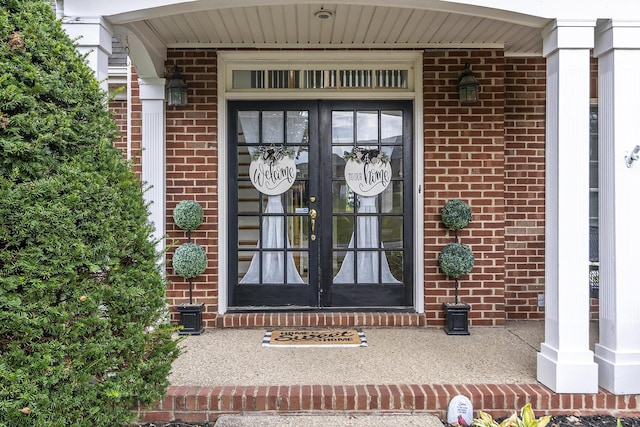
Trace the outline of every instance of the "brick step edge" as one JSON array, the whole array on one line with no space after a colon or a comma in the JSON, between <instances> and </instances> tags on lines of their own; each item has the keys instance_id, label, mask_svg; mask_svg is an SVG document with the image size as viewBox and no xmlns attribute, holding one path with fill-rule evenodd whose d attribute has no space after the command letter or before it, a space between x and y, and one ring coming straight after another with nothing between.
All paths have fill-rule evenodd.
<instances>
[{"instance_id":1,"label":"brick step edge","mask_svg":"<svg viewBox=\"0 0 640 427\"><path fill-rule=\"evenodd\" d=\"M213 422L222 414L255 414L270 413L274 414L389 413L427 413L445 419L449 401L458 394L466 395L472 402L475 413L480 409L496 417L507 416L530 402L537 416L569 414L592 415L596 414L623 417L640 416L640 395L616 396L602 389L596 394L557 394L540 384L500 384L482 385L476 384L454 385L450 384L352 385L220 386L209 387L191 386L170 386L164 399L148 409L139 409L142 422L169 422L179 420L183 422Z\"/></svg>"}]
</instances>

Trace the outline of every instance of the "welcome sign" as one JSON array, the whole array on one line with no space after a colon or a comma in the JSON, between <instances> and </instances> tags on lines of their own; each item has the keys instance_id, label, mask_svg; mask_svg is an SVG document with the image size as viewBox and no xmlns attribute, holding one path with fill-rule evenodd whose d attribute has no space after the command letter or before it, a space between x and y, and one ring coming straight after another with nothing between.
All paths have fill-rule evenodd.
<instances>
[{"instance_id":1,"label":"welcome sign","mask_svg":"<svg viewBox=\"0 0 640 427\"><path fill-rule=\"evenodd\" d=\"M354 155L348 155L345 167L345 179L349 187L356 193L362 196L374 196L384 191L390 183L392 172L391 166L387 159L383 157L383 154L376 150L364 151L357 150Z\"/></svg>"},{"instance_id":2,"label":"welcome sign","mask_svg":"<svg viewBox=\"0 0 640 427\"><path fill-rule=\"evenodd\" d=\"M268 195L278 195L284 193L292 186L296 179L297 169L293 158L276 150L268 150L253 159L250 165L249 172L251 181L255 188L262 193Z\"/></svg>"}]
</instances>

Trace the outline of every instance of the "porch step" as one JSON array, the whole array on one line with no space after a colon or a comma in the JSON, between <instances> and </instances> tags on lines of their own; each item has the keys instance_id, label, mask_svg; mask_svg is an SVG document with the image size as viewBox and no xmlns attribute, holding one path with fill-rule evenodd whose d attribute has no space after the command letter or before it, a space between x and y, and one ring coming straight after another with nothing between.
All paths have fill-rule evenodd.
<instances>
[{"instance_id":1,"label":"porch step","mask_svg":"<svg viewBox=\"0 0 640 427\"><path fill-rule=\"evenodd\" d=\"M426 322L424 314L400 312L340 312L315 311L311 312L285 312L230 313L219 315L216 319L216 327L222 328L301 327L352 327L381 326L408 327L425 326Z\"/></svg>"},{"instance_id":2,"label":"porch step","mask_svg":"<svg viewBox=\"0 0 640 427\"><path fill-rule=\"evenodd\" d=\"M382 422L386 416L427 417L446 419L447 408L452 398L461 393L471 399L474 410L481 409L497 417L507 416L530 402L536 415L580 414L585 415L613 415L621 417L640 416L640 395L614 395L602 389L596 394L557 394L539 383L529 384L455 384L342 385L238 386L170 386L165 398L150 408L141 410L144 422L213 422L224 416L234 415L250 421L254 417L266 417L262 421L278 421L280 417L327 416L346 422L349 418L380 417L378 421ZM300 423L305 427L315 424ZM419 418L401 418L407 421Z\"/></svg>"},{"instance_id":3,"label":"porch step","mask_svg":"<svg viewBox=\"0 0 640 427\"><path fill-rule=\"evenodd\" d=\"M226 415L220 416L213 427L295 427L299 426L312 427L342 426L347 427L399 427L408 426L431 427L443 427L443 423L435 416L430 415L394 414L366 415L339 415Z\"/></svg>"}]
</instances>

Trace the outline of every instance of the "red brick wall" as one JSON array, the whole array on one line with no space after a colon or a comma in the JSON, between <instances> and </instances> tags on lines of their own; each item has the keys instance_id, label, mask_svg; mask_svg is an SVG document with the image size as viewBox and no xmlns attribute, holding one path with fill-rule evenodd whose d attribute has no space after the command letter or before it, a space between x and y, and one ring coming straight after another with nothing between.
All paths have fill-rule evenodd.
<instances>
[{"instance_id":1,"label":"red brick wall","mask_svg":"<svg viewBox=\"0 0 640 427\"><path fill-rule=\"evenodd\" d=\"M424 284L426 325L443 325L442 302L454 302L454 283L440 272L437 260L439 252L448 243L453 241L453 232L444 228L440 216L441 207L450 199L462 199L470 205L473 215L472 223L459 233L460 240L471 247L475 257L475 266L471 274L460 279L459 294L461 301L471 304L470 325L504 325L504 129L504 72L505 60L501 50L431 50L425 52L423 72L424 90L424 229L425 237ZM459 105L457 83L465 64L469 63L480 85L479 104L470 106Z\"/></svg>"},{"instance_id":2,"label":"red brick wall","mask_svg":"<svg viewBox=\"0 0 640 427\"><path fill-rule=\"evenodd\" d=\"M545 120L546 84L546 60L540 56L535 58L506 58L505 63L505 249L505 311L508 319L544 319L544 308L537 305L537 294L544 294L545 190Z\"/></svg>"},{"instance_id":3,"label":"red brick wall","mask_svg":"<svg viewBox=\"0 0 640 427\"><path fill-rule=\"evenodd\" d=\"M166 107L166 181L167 203L166 227L169 243L176 242L168 250L167 259L169 283L167 293L172 305L189 303L189 283L182 278L173 274L171 267L172 256L178 246L187 241L187 233L176 226L173 220L172 212L176 205L182 200L195 200L204 208L204 223L190 234L192 241L202 246L208 255L208 267L204 274L197 277L192 281L194 302L206 304L203 314L203 326L214 327L218 303L218 236L217 231L218 217L217 200L218 196L217 183L218 158L217 151L217 56L214 50L194 50L168 50L167 68L172 69L174 64L179 66L180 70L188 85L189 104L184 107ZM174 312L174 320L178 319Z\"/></svg>"},{"instance_id":4,"label":"red brick wall","mask_svg":"<svg viewBox=\"0 0 640 427\"><path fill-rule=\"evenodd\" d=\"M448 199L459 198L469 203L474 215L472 223L459 233L460 239L471 247L476 258L476 265L472 273L460 281L460 299L472 305L470 316L472 325L502 325L505 319L544 319L544 308L537 306L537 296L544 292L544 204L545 58L503 57L501 50L429 50L424 55L424 206L425 260L424 264L426 325L438 326L443 324L442 302L454 301L453 283L439 272L437 257L443 246L453 240L453 233L443 228L439 210ZM205 274L194 280L194 296L206 305L204 317L206 327L214 327L217 308L217 220L217 84L216 53L212 50L170 50L167 66L178 65L189 84L189 106L167 109L167 222L168 243L175 242L166 255L169 267L174 249L186 240L186 234L174 226L171 212L179 201L189 199L197 200L205 208L205 223L191 235L193 240L206 248L209 258L209 266ZM465 63L469 63L480 84L480 103L472 106L460 106L455 86ZM141 116L137 78L134 71L132 86L131 149L133 166L140 172ZM168 296L173 306L188 301L188 284L169 270ZM112 100L110 107L123 135L115 144L120 150L126 151L126 103ZM597 62L592 67L592 97L596 98ZM597 299L592 304L592 312L597 313Z\"/></svg>"},{"instance_id":5,"label":"red brick wall","mask_svg":"<svg viewBox=\"0 0 640 427\"><path fill-rule=\"evenodd\" d=\"M130 159L133 168L137 175L141 177L141 143L142 139L141 130L141 106L139 96L139 86L136 72L132 66L131 97L132 95L131 110L131 117L129 123L127 120L127 101L110 101L109 108L112 113L112 117L116 122L121 136L116 140L114 145L122 152L124 157ZM127 146L127 131L130 126L131 130L131 143Z\"/></svg>"},{"instance_id":6,"label":"red brick wall","mask_svg":"<svg viewBox=\"0 0 640 427\"><path fill-rule=\"evenodd\" d=\"M119 138L114 142L114 146L120 150L126 159L127 153L127 101L119 101L113 100L109 102L109 110L113 119L118 124Z\"/></svg>"}]
</instances>

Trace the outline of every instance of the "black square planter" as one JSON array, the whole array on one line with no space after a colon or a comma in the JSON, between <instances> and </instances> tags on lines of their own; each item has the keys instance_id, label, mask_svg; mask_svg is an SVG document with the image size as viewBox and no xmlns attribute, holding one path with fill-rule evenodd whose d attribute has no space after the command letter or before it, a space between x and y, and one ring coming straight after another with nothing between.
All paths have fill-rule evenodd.
<instances>
[{"instance_id":1,"label":"black square planter","mask_svg":"<svg viewBox=\"0 0 640 427\"><path fill-rule=\"evenodd\" d=\"M461 303L444 303L443 306L445 313L445 332L449 335L469 335L468 324L468 315L470 308L469 304Z\"/></svg>"},{"instance_id":2,"label":"black square planter","mask_svg":"<svg viewBox=\"0 0 640 427\"><path fill-rule=\"evenodd\" d=\"M178 333L181 335L199 335L203 332L202 321L202 315L203 303L198 304L183 304L176 306L180 314L180 324L181 328Z\"/></svg>"}]
</instances>

